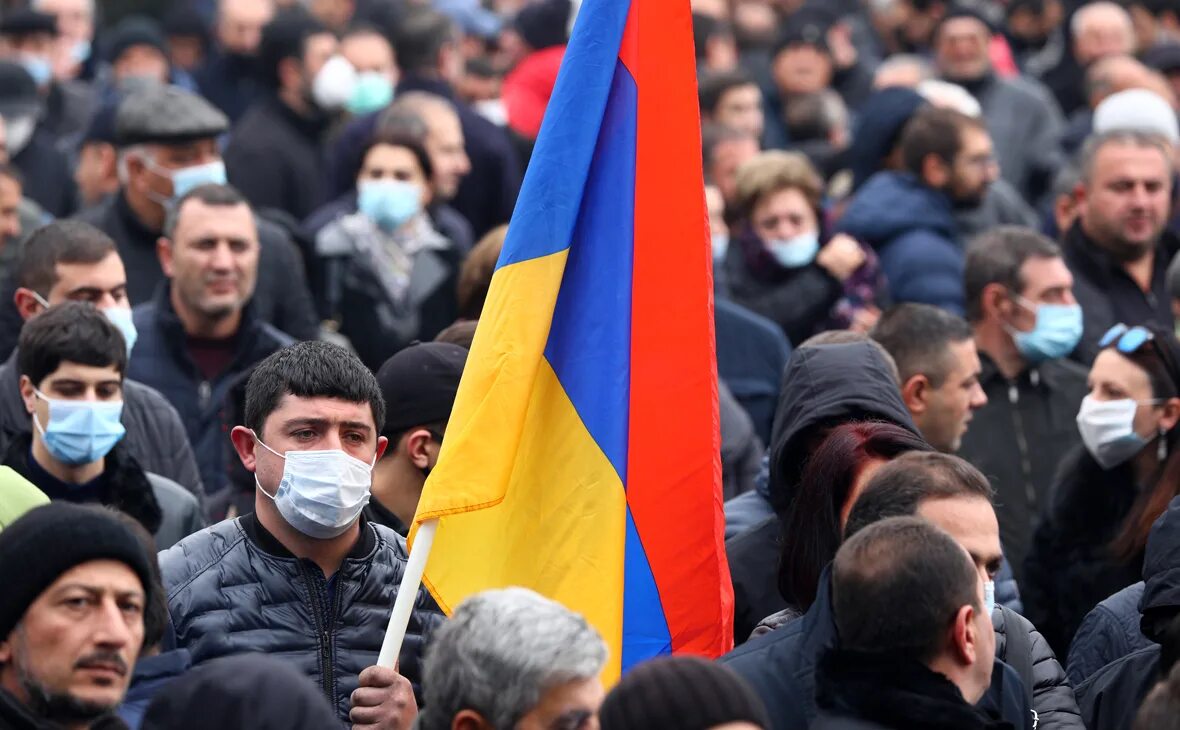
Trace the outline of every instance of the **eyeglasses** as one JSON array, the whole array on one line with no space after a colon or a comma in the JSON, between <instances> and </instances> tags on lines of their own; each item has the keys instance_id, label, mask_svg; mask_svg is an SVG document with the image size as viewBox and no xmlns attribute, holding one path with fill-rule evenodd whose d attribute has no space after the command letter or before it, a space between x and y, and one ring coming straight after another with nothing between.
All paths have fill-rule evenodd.
<instances>
[{"instance_id":1,"label":"eyeglasses","mask_svg":"<svg viewBox=\"0 0 1180 730\"><path fill-rule=\"evenodd\" d=\"M1163 363L1174 384L1180 385L1180 369L1175 362L1170 348L1167 344L1156 342L1154 332L1142 326L1129 326L1119 323L1110 328L1099 341L1099 348L1105 349L1113 345L1119 353L1130 355L1137 352L1149 343L1153 343L1153 348Z\"/></svg>"}]
</instances>

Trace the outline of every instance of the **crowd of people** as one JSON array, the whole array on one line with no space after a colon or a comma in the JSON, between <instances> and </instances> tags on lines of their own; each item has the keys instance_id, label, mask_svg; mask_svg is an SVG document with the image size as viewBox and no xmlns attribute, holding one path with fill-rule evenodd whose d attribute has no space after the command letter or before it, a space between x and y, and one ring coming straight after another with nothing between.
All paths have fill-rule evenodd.
<instances>
[{"instance_id":1,"label":"crowd of people","mask_svg":"<svg viewBox=\"0 0 1180 730\"><path fill-rule=\"evenodd\" d=\"M734 589L734 651L720 658L666 657L628 667L615 687L603 687L608 645L582 615L522 587L476 593L446 616L426 589L419 589L396 667L377 665L387 621L407 570L407 534L439 450L520 186L576 19L589 0L0 0L0 730L142 728L557 730L972 728L1180 729L1180 4L1172 0L691 0L708 227L712 250L726 552Z\"/></svg>"}]
</instances>

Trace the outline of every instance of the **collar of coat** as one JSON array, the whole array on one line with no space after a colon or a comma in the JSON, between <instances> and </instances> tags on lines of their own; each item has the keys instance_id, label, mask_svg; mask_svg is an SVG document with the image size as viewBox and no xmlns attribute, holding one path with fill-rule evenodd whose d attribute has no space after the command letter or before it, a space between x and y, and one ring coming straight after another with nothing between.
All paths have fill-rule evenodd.
<instances>
[{"instance_id":1,"label":"collar of coat","mask_svg":"<svg viewBox=\"0 0 1180 730\"><path fill-rule=\"evenodd\" d=\"M254 512L240 518L240 525L252 543L264 552L275 557L291 559L295 559L295 555L261 524ZM348 554L346 559L363 560L370 556L376 546L376 537L367 517L362 513L359 522L359 530L358 539Z\"/></svg>"}]
</instances>

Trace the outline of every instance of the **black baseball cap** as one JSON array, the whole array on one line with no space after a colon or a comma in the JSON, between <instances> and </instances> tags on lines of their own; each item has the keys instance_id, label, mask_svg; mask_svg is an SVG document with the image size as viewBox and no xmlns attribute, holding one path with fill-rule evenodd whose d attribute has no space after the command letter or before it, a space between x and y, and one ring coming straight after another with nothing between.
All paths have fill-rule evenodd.
<instances>
[{"instance_id":1,"label":"black baseball cap","mask_svg":"<svg viewBox=\"0 0 1180 730\"><path fill-rule=\"evenodd\" d=\"M396 435L414 426L445 422L449 419L468 353L466 349L455 344L431 342L414 344L394 355L382 365L377 374L377 380L386 404L386 417L383 435Z\"/></svg>"}]
</instances>

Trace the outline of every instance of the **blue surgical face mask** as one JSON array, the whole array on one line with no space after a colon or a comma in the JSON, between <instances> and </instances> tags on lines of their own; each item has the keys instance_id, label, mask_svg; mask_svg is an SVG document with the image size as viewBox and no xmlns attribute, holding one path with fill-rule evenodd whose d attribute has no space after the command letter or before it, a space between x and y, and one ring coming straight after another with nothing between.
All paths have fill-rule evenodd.
<instances>
[{"instance_id":1,"label":"blue surgical face mask","mask_svg":"<svg viewBox=\"0 0 1180 730\"><path fill-rule=\"evenodd\" d=\"M110 307L102 310L104 314L108 319L122 334L127 346L127 351L129 356L138 338L138 332L133 320L132 309L124 307Z\"/></svg>"},{"instance_id":2,"label":"blue surgical face mask","mask_svg":"<svg viewBox=\"0 0 1180 730\"><path fill-rule=\"evenodd\" d=\"M356 83L349 101L346 106L347 110L354 114L361 115L377 111L390 104L393 98L393 84L387 76L379 72L368 71L358 74Z\"/></svg>"},{"instance_id":3,"label":"blue surgical face mask","mask_svg":"<svg viewBox=\"0 0 1180 730\"><path fill-rule=\"evenodd\" d=\"M46 59L40 56L24 56L19 59L20 65L29 73L38 87L44 87L52 80L53 72L51 63Z\"/></svg>"},{"instance_id":4,"label":"blue surgical face mask","mask_svg":"<svg viewBox=\"0 0 1180 730\"><path fill-rule=\"evenodd\" d=\"M767 248L781 266L788 268L801 268L811 264L814 260L820 248L818 232L802 233L788 240L774 240L767 243Z\"/></svg>"},{"instance_id":5,"label":"blue surgical face mask","mask_svg":"<svg viewBox=\"0 0 1180 730\"><path fill-rule=\"evenodd\" d=\"M421 192L419 186L408 182L390 179L362 180L358 185L358 210L386 232L392 232L412 218L421 210L420 196Z\"/></svg>"},{"instance_id":6,"label":"blue surgical face mask","mask_svg":"<svg viewBox=\"0 0 1180 730\"><path fill-rule=\"evenodd\" d=\"M730 240L728 234L713 234L711 238L712 250L712 254L714 262L722 261L725 257L729 248Z\"/></svg>"},{"instance_id":7,"label":"blue surgical face mask","mask_svg":"<svg viewBox=\"0 0 1180 730\"><path fill-rule=\"evenodd\" d=\"M33 422L49 453L59 462L73 466L89 464L105 457L124 436L126 430L121 422L123 401L79 401L50 399L38 390L34 390L35 396L45 401L49 407L48 425L44 427L34 413Z\"/></svg>"},{"instance_id":8,"label":"blue surgical face mask","mask_svg":"<svg viewBox=\"0 0 1180 730\"><path fill-rule=\"evenodd\" d=\"M370 498L372 465L361 461L341 450L289 451L281 455L264 443L255 435L256 442L268 451L284 460L284 469L279 485L274 495L267 492L255 478L258 488L274 501L279 512L287 523L303 534L316 539L331 539L341 534L356 522Z\"/></svg>"},{"instance_id":9,"label":"blue surgical face mask","mask_svg":"<svg viewBox=\"0 0 1180 730\"><path fill-rule=\"evenodd\" d=\"M993 613L996 607L995 592L995 581L989 580L984 582L984 608L986 615L990 617Z\"/></svg>"},{"instance_id":10,"label":"blue surgical face mask","mask_svg":"<svg viewBox=\"0 0 1180 730\"><path fill-rule=\"evenodd\" d=\"M1034 363L1063 358L1070 354L1078 344L1083 330L1083 314L1081 306L1076 304L1068 305L1043 303L1037 304L1029 302L1021 297L1015 298L1019 305L1036 313L1036 320L1033 330L1024 332L1008 329L1020 354L1029 362Z\"/></svg>"},{"instance_id":11,"label":"blue surgical face mask","mask_svg":"<svg viewBox=\"0 0 1180 730\"><path fill-rule=\"evenodd\" d=\"M76 42L70 47L70 56L73 61L80 64L85 62L90 58L92 51L92 45L91 41L83 39Z\"/></svg>"},{"instance_id":12,"label":"blue surgical face mask","mask_svg":"<svg viewBox=\"0 0 1180 730\"><path fill-rule=\"evenodd\" d=\"M207 163L171 170L161 167L152 160L148 159L144 163L157 174L172 181L173 193L170 198L165 198L149 193L149 197L162 205L166 206L177 201L190 191L200 186L208 184L225 185L227 181L227 174L223 160L214 160Z\"/></svg>"}]
</instances>

